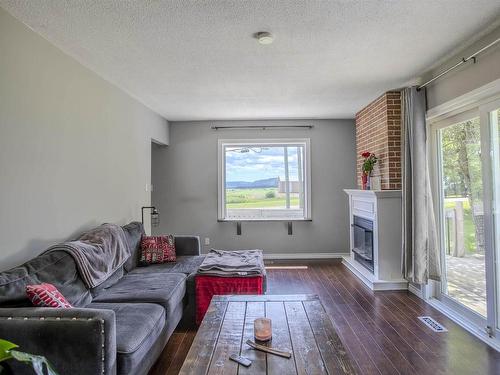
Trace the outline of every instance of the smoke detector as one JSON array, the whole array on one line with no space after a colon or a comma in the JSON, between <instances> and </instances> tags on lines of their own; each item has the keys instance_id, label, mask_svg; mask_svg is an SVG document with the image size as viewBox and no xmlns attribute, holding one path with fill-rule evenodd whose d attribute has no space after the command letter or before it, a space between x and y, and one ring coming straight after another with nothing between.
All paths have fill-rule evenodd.
<instances>
[{"instance_id":1,"label":"smoke detector","mask_svg":"<svg viewBox=\"0 0 500 375\"><path fill-rule=\"evenodd\" d=\"M267 45L271 44L274 40L274 37L268 32L257 32L255 35L255 36L259 43L263 45Z\"/></svg>"}]
</instances>

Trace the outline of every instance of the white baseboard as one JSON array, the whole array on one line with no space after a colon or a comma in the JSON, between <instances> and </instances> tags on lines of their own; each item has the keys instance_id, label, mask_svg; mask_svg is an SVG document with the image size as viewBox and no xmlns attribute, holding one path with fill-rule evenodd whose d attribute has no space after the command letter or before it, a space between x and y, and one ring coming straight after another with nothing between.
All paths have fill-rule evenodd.
<instances>
[{"instance_id":1,"label":"white baseboard","mask_svg":"<svg viewBox=\"0 0 500 375\"><path fill-rule=\"evenodd\" d=\"M343 253L299 253L277 254L272 254L264 253L264 259L271 260L303 260L312 259L310 260L317 259L340 259L349 254Z\"/></svg>"}]
</instances>

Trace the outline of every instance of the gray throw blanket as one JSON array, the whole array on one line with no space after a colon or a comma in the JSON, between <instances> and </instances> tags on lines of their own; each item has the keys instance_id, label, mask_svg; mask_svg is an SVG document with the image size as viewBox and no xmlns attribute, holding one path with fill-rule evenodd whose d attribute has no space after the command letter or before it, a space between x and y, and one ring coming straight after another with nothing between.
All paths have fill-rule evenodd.
<instances>
[{"instance_id":1,"label":"gray throw blanket","mask_svg":"<svg viewBox=\"0 0 500 375\"><path fill-rule=\"evenodd\" d=\"M262 250L248 250L228 251L211 249L198 269L198 274L217 276L228 277L243 276L241 277L261 276L265 276L265 268L264 266Z\"/></svg>"},{"instance_id":2,"label":"gray throw blanket","mask_svg":"<svg viewBox=\"0 0 500 375\"><path fill-rule=\"evenodd\" d=\"M64 251L70 254L74 259L81 277L88 288L94 288L103 282L125 263L130 256L131 252L123 230L120 226L112 224L104 224L82 234L77 240L54 245L44 252Z\"/></svg>"}]
</instances>

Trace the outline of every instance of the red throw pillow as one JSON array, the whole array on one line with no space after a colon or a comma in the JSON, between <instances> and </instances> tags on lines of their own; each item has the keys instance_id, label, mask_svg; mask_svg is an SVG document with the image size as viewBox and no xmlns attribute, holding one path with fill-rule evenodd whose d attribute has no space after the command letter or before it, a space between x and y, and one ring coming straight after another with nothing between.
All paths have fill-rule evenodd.
<instances>
[{"instance_id":1,"label":"red throw pillow","mask_svg":"<svg viewBox=\"0 0 500 375\"><path fill-rule=\"evenodd\" d=\"M174 236L172 235L165 235L163 236L143 236L141 240L141 254L140 263L145 264L150 264L170 262L176 262L176 256Z\"/></svg>"},{"instance_id":2,"label":"red throw pillow","mask_svg":"<svg viewBox=\"0 0 500 375\"><path fill-rule=\"evenodd\" d=\"M71 308L73 307L66 299L58 290L55 286L49 283L44 283L37 285L26 285L26 292L28 297L31 301L34 306L42 307L65 308Z\"/></svg>"}]
</instances>

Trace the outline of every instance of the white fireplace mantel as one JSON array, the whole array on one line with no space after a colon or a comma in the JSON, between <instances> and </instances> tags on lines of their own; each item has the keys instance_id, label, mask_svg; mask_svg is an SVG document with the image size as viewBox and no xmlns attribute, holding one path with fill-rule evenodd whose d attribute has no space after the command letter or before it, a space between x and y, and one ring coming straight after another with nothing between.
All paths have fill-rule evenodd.
<instances>
[{"instance_id":1,"label":"white fireplace mantel","mask_svg":"<svg viewBox=\"0 0 500 375\"><path fill-rule=\"evenodd\" d=\"M352 272L372 290L406 290L408 286L407 281L403 279L401 271L402 241L402 213L401 209L402 199L402 190L368 190L344 189L349 198L350 249L350 256L343 256L343 262L346 266ZM373 273L356 260L353 250L353 230L354 216L373 221Z\"/></svg>"},{"instance_id":2,"label":"white fireplace mantel","mask_svg":"<svg viewBox=\"0 0 500 375\"><path fill-rule=\"evenodd\" d=\"M397 198L401 199L402 195L402 194L401 190L370 190L350 189L344 189L344 193L345 192L350 196L370 197L383 198Z\"/></svg>"}]
</instances>

